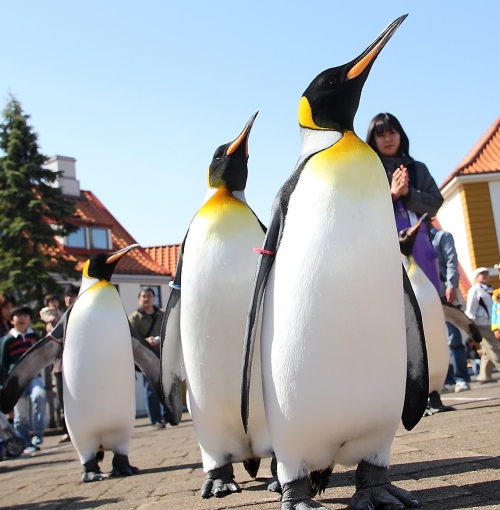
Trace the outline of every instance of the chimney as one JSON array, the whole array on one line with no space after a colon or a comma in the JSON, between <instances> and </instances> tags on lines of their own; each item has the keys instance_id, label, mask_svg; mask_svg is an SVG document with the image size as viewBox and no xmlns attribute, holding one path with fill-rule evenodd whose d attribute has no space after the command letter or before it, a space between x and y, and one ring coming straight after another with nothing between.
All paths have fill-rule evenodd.
<instances>
[{"instance_id":1,"label":"chimney","mask_svg":"<svg viewBox=\"0 0 500 510\"><path fill-rule=\"evenodd\" d=\"M45 167L53 171L58 171L62 172L53 184L54 187L60 187L62 191L63 195L71 197L80 197L80 184L76 177L76 166L75 168L76 159L74 158L56 155L48 159L45 163Z\"/></svg>"}]
</instances>

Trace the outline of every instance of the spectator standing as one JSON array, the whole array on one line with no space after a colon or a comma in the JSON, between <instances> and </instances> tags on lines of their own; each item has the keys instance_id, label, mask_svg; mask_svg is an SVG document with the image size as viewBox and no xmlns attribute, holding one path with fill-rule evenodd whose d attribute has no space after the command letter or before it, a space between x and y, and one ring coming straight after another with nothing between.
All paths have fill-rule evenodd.
<instances>
[{"instance_id":1,"label":"spectator standing","mask_svg":"<svg viewBox=\"0 0 500 510\"><path fill-rule=\"evenodd\" d=\"M478 380L482 384L497 382L491 378L492 369L494 364L500 371L500 344L492 330L492 312L493 304L491 295L492 289L488 284L489 280L489 270L485 267L479 267L472 272L476 283L468 290L466 313L474 322L480 331L482 338L481 344L482 352L479 376Z\"/></svg>"},{"instance_id":2,"label":"spectator standing","mask_svg":"<svg viewBox=\"0 0 500 510\"><path fill-rule=\"evenodd\" d=\"M13 295L9 294L0 294L0 354L2 347L3 339L8 333L12 327L10 319L10 313L13 308L17 305L17 302ZM8 370L0 364L0 387L2 387L8 375Z\"/></svg>"},{"instance_id":3,"label":"spectator standing","mask_svg":"<svg viewBox=\"0 0 500 510\"><path fill-rule=\"evenodd\" d=\"M139 308L129 316L130 322L141 336L159 353L159 336L164 315L164 311L154 305L155 293L153 289L149 287L140 291L138 298ZM151 384L143 374L143 382L146 394L146 402L147 412L151 423L154 428L159 430L165 428L165 411L158 398Z\"/></svg>"},{"instance_id":4,"label":"spectator standing","mask_svg":"<svg viewBox=\"0 0 500 510\"><path fill-rule=\"evenodd\" d=\"M59 309L59 298L56 294L52 294L45 297L45 302L46 306L40 310L40 319L46 323L46 332L49 333L51 332L62 317L62 313Z\"/></svg>"},{"instance_id":5,"label":"spectator standing","mask_svg":"<svg viewBox=\"0 0 500 510\"><path fill-rule=\"evenodd\" d=\"M54 361L52 371L55 382L57 396L60 415L60 420L62 425L63 433L58 443L63 443L71 441L67 428L64 415L63 383L62 376L62 354ZM64 304L67 310L72 305L78 296L80 288L72 284L71 284L64 290Z\"/></svg>"},{"instance_id":6,"label":"spectator standing","mask_svg":"<svg viewBox=\"0 0 500 510\"><path fill-rule=\"evenodd\" d=\"M417 223L419 217L426 213L428 217L420 228L413 250L413 255L417 263L439 292L440 286L435 251L430 241L429 234L431 225L430 218L434 217L442 204L444 200L434 180L425 164L415 160L409 155L409 139L397 118L388 113L381 113L374 117L369 126L367 136L367 142L378 155L385 169L389 183L393 204L396 223L398 232Z\"/></svg>"},{"instance_id":7,"label":"spectator standing","mask_svg":"<svg viewBox=\"0 0 500 510\"><path fill-rule=\"evenodd\" d=\"M430 236L438 257L438 262L440 282L440 296L453 305L457 299L457 293L459 277L458 266L458 260L453 237L451 233L438 229L435 227L431 227ZM455 392L458 392L470 390L470 377L467 367L467 353L464 345L462 341L462 336L460 331L457 327L446 321L448 342L450 351L451 369L446 381L446 385L451 384L455 384Z\"/></svg>"},{"instance_id":8,"label":"spectator standing","mask_svg":"<svg viewBox=\"0 0 500 510\"><path fill-rule=\"evenodd\" d=\"M492 307L491 328L496 339L496 340L500 342L500 288L493 291L492 299L493 303Z\"/></svg>"},{"instance_id":9,"label":"spectator standing","mask_svg":"<svg viewBox=\"0 0 500 510\"><path fill-rule=\"evenodd\" d=\"M40 449L38 445L43 444L43 436L46 426L46 395L42 377L39 375L30 381L14 409L14 427L18 435L23 438L27 446L25 452L29 453ZM21 306L13 309L10 315L13 327L4 338L1 354L1 365L10 372L22 355L32 347L39 339L38 335L30 327L33 311L29 306ZM34 437L30 439L30 399L33 407L33 427Z\"/></svg>"}]
</instances>

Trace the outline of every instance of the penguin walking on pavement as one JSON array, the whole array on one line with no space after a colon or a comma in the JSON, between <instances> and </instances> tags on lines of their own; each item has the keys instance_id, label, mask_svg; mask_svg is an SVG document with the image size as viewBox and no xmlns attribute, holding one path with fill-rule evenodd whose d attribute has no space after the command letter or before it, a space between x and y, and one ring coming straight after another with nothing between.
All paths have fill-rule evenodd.
<instances>
[{"instance_id":1,"label":"penguin walking on pavement","mask_svg":"<svg viewBox=\"0 0 500 510\"><path fill-rule=\"evenodd\" d=\"M399 233L400 247L404 265L416 296L422 315L428 359L429 383L429 404L425 414L432 415L439 411L447 411L454 410L454 407L444 406L441 400L440 395L449 368L450 358L445 320L442 301L434 285L418 265L412 255L413 247L421 224L426 214L413 226L403 230ZM463 312L456 311L454 315L458 316L459 312L464 316Z\"/></svg>"},{"instance_id":2,"label":"penguin walking on pavement","mask_svg":"<svg viewBox=\"0 0 500 510\"><path fill-rule=\"evenodd\" d=\"M42 368L50 364L62 353L64 404L64 413L71 440L77 451L84 470L82 481L87 482L98 481L107 477L100 470L96 456L99 450L112 450L114 454L111 476L130 475L137 473L138 469L129 463L128 450L135 419L135 362L152 383L157 393L161 395L159 357L146 341L140 337L130 324L117 291L110 281L116 265L123 256L139 245L135 244L111 254L96 254L84 263L82 282L78 298L65 313L55 328L23 356L11 372L1 394L1 411L6 412L12 409L28 383Z\"/></svg>"},{"instance_id":3,"label":"penguin walking on pavement","mask_svg":"<svg viewBox=\"0 0 500 510\"><path fill-rule=\"evenodd\" d=\"M302 151L295 169L276 196L266 237L259 259L245 335L241 409L244 424L252 417L253 409L249 399L252 353L257 349L258 315L262 303L261 357L265 409L272 443L278 463L278 477L283 489L282 510L325 508L311 499L311 494L325 490L334 463L349 465L357 464L355 493L349 508L362 509L385 505L395 508L417 506L418 502L410 493L391 485L388 474L391 446L400 418L409 430L420 420L426 407L428 387L424 339L418 306L402 266L388 183L379 158L353 131L353 122L364 83L377 56L405 18L404 16L391 23L360 56L347 64L324 71L313 80L300 99L298 116L302 140Z\"/></svg>"},{"instance_id":4,"label":"penguin walking on pavement","mask_svg":"<svg viewBox=\"0 0 500 510\"><path fill-rule=\"evenodd\" d=\"M201 489L202 498L221 497L241 490L234 480L233 462L242 461L251 476L256 477L261 457L269 457L272 453L265 417L261 385L260 366L256 367L250 399L255 410L246 435L240 417L241 359L246 318L258 256L253 249L262 245L266 229L246 202L244 192L247 180L248 138L257 113L255 113L235 140L221 146L216 150L208 171L208 193L204 203L192 220L182 245L175 278L166 310L162 335L162 385L168 410L177 422L181 417L180 384L181 380L180 365L183 357L185 367L190 411L202 455L203 467L207 477Z\"/></svg>"}]
</instances>

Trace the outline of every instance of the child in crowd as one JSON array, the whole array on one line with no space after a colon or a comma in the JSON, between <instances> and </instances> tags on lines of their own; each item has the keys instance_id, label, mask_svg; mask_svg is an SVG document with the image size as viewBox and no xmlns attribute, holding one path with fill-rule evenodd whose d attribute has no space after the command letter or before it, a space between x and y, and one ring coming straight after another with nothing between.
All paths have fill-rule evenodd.
<instances>
[{"instance_id":1,"label":"child in crowd","mask_svg":"<svg viewBox=\"0 0 500 510\"><path fill-rule=\"evenodd\" d=\"M29 383L14 409L14 427L18 435L25 440L27 446L25 453L33 452L40 449L38 445L43 444L43 436L46 426L46 396L43 381L40 374ZM32 308L25 306L19 306L12 310L10 316L13 327L4 338L1 353L1 365L10 372L22 355L32 347L39 339L38 335L30 327L33 314ZM29 404L31 398L33 409L33 425L34 437L30 439L30 427Z\"/></svg>"},{"instance_id":2,"label":"child in crowd","mask_svg":"<svg viewBox=\"0 0 500 510\"><path fill-rule=\"evenodd\" d=\"M45 296L45 302L46 306L40 310L40 317L46 324L46 332L49 333L51 332L62 317L62 313L59 309L59 299L57 295L53 294Z\"/></svg>"}]
</instances>

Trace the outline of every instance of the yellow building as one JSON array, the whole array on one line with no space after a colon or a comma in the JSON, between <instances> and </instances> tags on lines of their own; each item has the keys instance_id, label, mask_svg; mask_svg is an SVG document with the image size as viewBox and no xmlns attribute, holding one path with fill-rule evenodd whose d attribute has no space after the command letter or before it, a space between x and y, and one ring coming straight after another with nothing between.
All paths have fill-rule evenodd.
<instances>
[{"instance_id":1,"label":"yellow building","mask_svg":"<svg viewBox=\"0 0 500 510\"><path fill-rule=\"evenodd\" d=\"M499 287L498 272L494 267L500 260L500 116L480 139L457 167L440 187L444 202L437 215L441 228L452 233L454 238L459 260L465 274L471 282L473 281L471 273L477 267L488 267L490 271L490 283L494 288Z\"/></svg>"}]
</instances>

